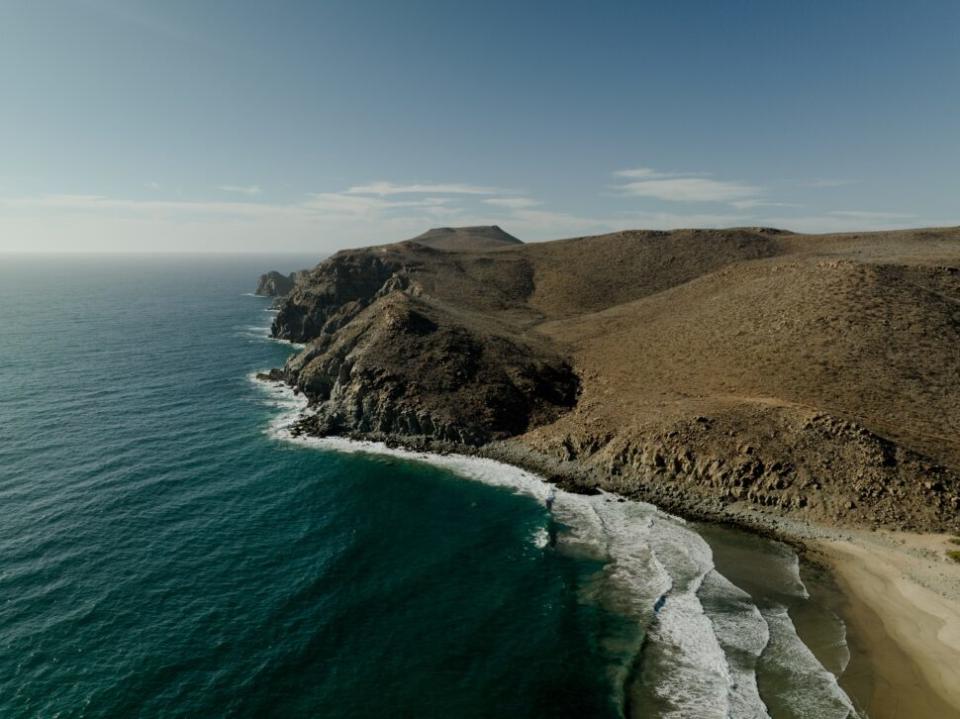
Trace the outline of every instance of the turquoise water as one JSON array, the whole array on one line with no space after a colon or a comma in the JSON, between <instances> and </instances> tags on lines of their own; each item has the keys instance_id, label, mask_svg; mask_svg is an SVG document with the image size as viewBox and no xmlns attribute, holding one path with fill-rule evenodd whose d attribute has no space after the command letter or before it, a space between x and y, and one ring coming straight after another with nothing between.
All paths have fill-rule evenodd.
<instances>
[{"instance_id":1,"label":"turquoise water","mask_svg":"<svg viewBox=\"0 0 960 719\"><path fill-rule=\"evenodd\" d=\"M556 494L530 477L501 466L450 459L436 466L395 454L350 453L284 439L281 421L297 400L251 381L252 372L281 364L292 348L266 338L269 302L246 295L265 269L293 270L311 263L303 258L4 258L0 271L0 717L375 717L480 717L733 716L846 716L845 700L824 668L838 654L822 651L819 664L777 612L812 611L826 647L837 639L798 586L791 557L755 547L769 566L770 581L744 591L713 568L711 548L695 531L642 505ZM710 537L721 556L736 556L736 541Z\"/></svg>"}]
</instances>

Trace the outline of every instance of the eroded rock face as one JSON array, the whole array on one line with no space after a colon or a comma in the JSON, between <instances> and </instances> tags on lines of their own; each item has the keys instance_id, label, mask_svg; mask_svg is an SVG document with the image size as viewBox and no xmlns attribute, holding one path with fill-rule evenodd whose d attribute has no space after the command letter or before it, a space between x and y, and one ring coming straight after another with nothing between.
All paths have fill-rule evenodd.
<instances>
[{"instance_id":1,"label":"eroded rock face","mask_svg":"<svg viewBox=\"0 0 960 719\"><path fill-rule=\"evenodd\" d=\"M455 274L464 270L455 256L434 248L411 242L396 245L337 253L304 277L282 301L273 325L274 336L308 344L302 352L291 358L281 372L272 374L302 391L310 399L312 412L299 429L318 435L338 434L380 439L415 438L472 446L516 435L552 420L575 404L579 380L565 359L545 337L458 308L456 291L439 295L426 291L423 285L439 272ZM503 291L474 277L464 287Z\"/></svg>"},{"instance_id":2,"label":"eroded rock face","mask_svg":"<svg viewBox=\"0 0 960 719\"><path fill-rule=\"evenodd\" d=\"M598 434L571 422L569 432L533 439L532 444L548 459L549 471L580 475L586 483L629 495L637 494L666 508L686 508L707 499L716 507L743 507L832 524L910 529L937 527L943 531L960 531L960 475L916 452L897 445L850 420L811 410L779 408L759 413L754 424L730 413L694 416L620 434L612 431Z\"/></svg>"},{"instance_id":3,"label":"eroded rock face","mask_svg":"<svg viewBox=\"0 0 960 719\"><path fill-rule=\"evenodd\" d=\"M284 275L277 271L270 271L260 276L255 294L262 296L273 297L281 297L288 294L292 290L294 286L297 273L292 273L289 275Z\"/></svg>"},{"instance_id":4,"label":"eroded rock face","mask_svg":"<svg viewBox=\"0 0 960 719\"><path fill-rule=\"evenodd\" d=\"M417 437L473 446L525 432L529 427L550 422L575 403L578 379L568 364L557 353L515 336L461 324L449 312L397 289L378 297L338 331L323 333L298 355L290 359L284 370L287 381L299 387L310 399L316 411L301 428L317 435L339 434L358 435L370 438Z\"/></svg>"},{"instance_id":5,"label":"eroded rock face","mask_svg":"<svg viewBox=\"0 0 960 719\"><path fill-rule=\"evenodd\" d=\"M279 312L273 323L272 331L276 337L297 342L307 342L322 334L336 331L370 303L389 280L403 269L403 263L391 255L380 255L372 252L357 251L339 253L308 273L279 306ZM402 280L398 277L395 283L398 287Z\"/></svg>"},{"instance_id":6,"label":"eroded rock face","mask_svg":"<svg viewBox=\"0 0 960 719\"><path fill-rule=\"evenodd\" d=\"M957 400L960 229L835 236L801 236L765 228L718 230L638 231L523 245L496 228L440 228L406 242L341 252L301 277L279 303L274 336L305 343L307 349L264 378L285 381L308 395L312 408L300 431L384 440L425 449L470 449L522 465L578 491L604 489L651 501L679 514L728 518L761 512L844 525L960 531L960 405Z\"/></svg>"}]
</instances>

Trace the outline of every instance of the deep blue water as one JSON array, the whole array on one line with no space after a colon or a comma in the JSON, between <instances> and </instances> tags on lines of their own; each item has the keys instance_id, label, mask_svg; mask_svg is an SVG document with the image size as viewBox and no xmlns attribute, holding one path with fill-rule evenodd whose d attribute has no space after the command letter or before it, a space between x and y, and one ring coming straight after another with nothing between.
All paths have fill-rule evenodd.
<instances>
[{"instance_id":1,"label":"deep blue water","mask_svg":"<svg viewBox=\"0 0 960 719\"><path fill-rule=\"evenodd\" d=\"M248 295L259 272L308 266L304 258L6 258L0 271L0 717L502 717L713 716L843 717L846 703L823 664L842 661L835 617L809 603L789 551L715 531L707 544L694 530L649 508L608 498L558 497L548 511L541 486L514 479L507 468L485 468L485 481L468 481L457 471L389 455L348 454L286 441L271 429L283 411L273 394L251 380L252 372L281 364L292 348L266 339L269 301ZM714 553L744 579L745 592L713 568ZM811 628L817 658L800 642L790 617ZM494 485L526 483L525 494Z\"/></svg>"},{"instance_id":2,"label":"deep blue water","mask_svg":"<svg viewBox=\"0 0 960 719\"><path fill-rule=\"evenodd\" d=\"M277 412L248 378L252 371L281 364L290 349L262 338L269 302L245 295L265 268L305 265L295 259L6 259L0 278L0 717L239 716L605 716L615 711L594 638L603 613L577 600L576 588L594 563L543 551L530 541L546 511L536 500L460 479L442 470L389 458L345 455L298 447L269 438L264 431Z\"/></svg>"}]
</instances>

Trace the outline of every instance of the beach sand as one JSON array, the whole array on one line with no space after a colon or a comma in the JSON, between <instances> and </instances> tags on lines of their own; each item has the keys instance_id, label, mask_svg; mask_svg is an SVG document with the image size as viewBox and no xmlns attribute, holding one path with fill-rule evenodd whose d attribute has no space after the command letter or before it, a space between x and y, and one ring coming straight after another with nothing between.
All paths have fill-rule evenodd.
<instances>
[{"instance_id":1,"label":"beach sand","mask_svg":"<svg viewBox=\"0 0 960 719\"><path fill-rule=\"evenodd\" d=\"M960 716L960 564L947 558L944 552L957 546L950 544L947 536L881 532L856 532L841 538L806 539L807 546L830 566L846 597L845 617L851 629L853 660L844 680L873 719L949 719Z\"/></svg>"}]
</instances>

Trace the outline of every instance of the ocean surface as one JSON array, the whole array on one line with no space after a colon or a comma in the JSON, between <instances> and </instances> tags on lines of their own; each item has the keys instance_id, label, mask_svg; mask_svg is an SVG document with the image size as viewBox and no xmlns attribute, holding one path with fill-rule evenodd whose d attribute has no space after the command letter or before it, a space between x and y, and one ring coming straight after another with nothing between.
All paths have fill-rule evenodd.
<instances>
[{"instance_id":1,"label":"ocean surface","mask_svg":"<svg viewBox=\"0 0 960 719\"><path fill-rule=\"evenodd\" d=\"M261 271L309 266L311 258L0 257L0 717L797 717L827 719L852 716L854 703L836 681L850 659L844 630L825 580L800 565L790 548L739 532L684 523L643 504L560 493L530 474L493 462L454 457L432 458L339 441L292 440L285 427L301 408L298 397L253 379L254 372L282 364L293 348L269 339L270 301L249 295Z\"/></svg>"}]
</instances>

